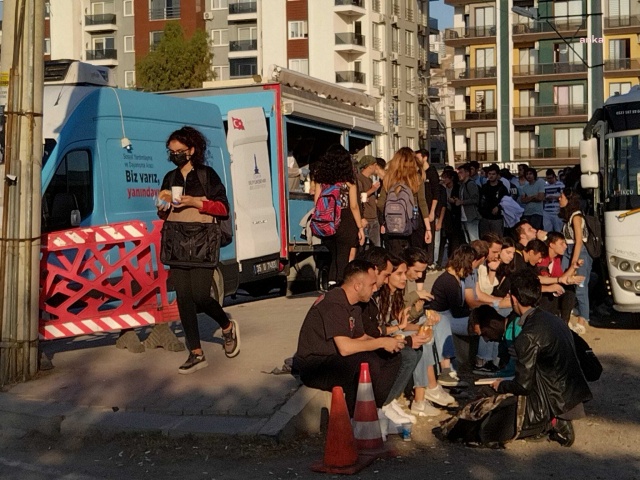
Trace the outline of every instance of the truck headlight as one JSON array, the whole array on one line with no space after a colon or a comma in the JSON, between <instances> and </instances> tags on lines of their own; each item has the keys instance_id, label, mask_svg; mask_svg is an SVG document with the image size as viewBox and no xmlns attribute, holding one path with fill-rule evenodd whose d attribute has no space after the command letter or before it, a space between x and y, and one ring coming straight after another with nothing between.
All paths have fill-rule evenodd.
<instances>
[{"instance_id":1,"label":"truck headlight","mask_svg":"<svg viewBox=\"0 0 640 480\"><path fill-rule=\"evenodd\" d=\"M635 263L633 268L635 272L640 273L640 263Z\"/></svg>"},{"instance_id":2,"label":"truck headlight","mask_svg":"<svg viewBox=\"0 0 640 480\"><path fill-rule=\"evenodd\" d=\"M635 289L639 291L640 291L640 281L636 281L635 285Z\"/></svg>"},{"instance_id":3,"label":"truck headlight","mask_svg":"<svg viewBox=\"0 0 640 480\"><path fill-rule=\"evenodd\" d=\"M625 260L622 260L619 265L619 269L623 271L628 271L631 267L631 265L629 261Z\"/></svg>"}]
</instances>

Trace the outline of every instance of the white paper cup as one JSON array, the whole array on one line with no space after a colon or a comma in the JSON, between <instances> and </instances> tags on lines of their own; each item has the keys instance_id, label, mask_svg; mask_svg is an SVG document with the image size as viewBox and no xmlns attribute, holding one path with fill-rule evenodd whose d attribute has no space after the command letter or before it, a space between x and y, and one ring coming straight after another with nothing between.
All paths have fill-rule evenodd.
<instances>
[{"instance_id":1,"label":"white paper cup","mask_svg":"<svg viewBox=\"0 0 640 480\"><path fill-rule=\"evenodd\" d=\"M366 192L362 192L360 195L360 199L361 203L366 203L368 198L368 196Z\"/></svg>"},{"instance_id":2,"label":"white paper cup","mask_svg":"<svg viewBox=\"0 0 640 480\"><path fill-rule=\"evenodd\" d=\"M172 187L171 188L172 197L172 201L175 205L176 204L180 203L181 197L183 193L184 187L178 186L174 186Z\"/></svg>"}]
</instances>

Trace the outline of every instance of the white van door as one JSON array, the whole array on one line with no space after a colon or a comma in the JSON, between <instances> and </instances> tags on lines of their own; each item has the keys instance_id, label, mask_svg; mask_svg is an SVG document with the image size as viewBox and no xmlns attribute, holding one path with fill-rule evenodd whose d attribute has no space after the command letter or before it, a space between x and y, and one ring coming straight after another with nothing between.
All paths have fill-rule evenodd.
<instances>
[{"instance_id":1,"label":"white van door","mask_svg":"<svg viewBox=\"0 0 640 480\"><path fill-rule=\"evenodd\" d=\"M227 143L231 159L231 177L233 188L233 199L235 210L236 238L236 253L238 262L280 252L280 244L277 230L276 217L273 201L272 182L267 141L268 135L265 116L261 107L228 111L227 119L228 123Z\"/></svg>"}]
</instances>

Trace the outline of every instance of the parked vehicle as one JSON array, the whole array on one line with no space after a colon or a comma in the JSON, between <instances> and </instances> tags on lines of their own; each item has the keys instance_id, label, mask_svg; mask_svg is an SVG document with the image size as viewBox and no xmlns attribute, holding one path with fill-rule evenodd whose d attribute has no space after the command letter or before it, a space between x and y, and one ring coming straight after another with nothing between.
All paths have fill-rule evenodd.
<instances>
[{"instance_id":1,"label":"parked vehicle","mask_svg":"<svg viewBox=\"0 0 640 480\"><path fill-rule=\"evenodd\" d=\"M597 214L603 219L605 252L600 260L608 277L608 291L613 301L613 308L619 312L640 313L640 249L638 245L640 228L640 86L635 86L626 94L613 96L606 101L602 109L597 110L585 129L585 139L580 144L580 164L582 172L581 184L583 188L594 189L594 201Z\"/></svg>"}]
</instances>

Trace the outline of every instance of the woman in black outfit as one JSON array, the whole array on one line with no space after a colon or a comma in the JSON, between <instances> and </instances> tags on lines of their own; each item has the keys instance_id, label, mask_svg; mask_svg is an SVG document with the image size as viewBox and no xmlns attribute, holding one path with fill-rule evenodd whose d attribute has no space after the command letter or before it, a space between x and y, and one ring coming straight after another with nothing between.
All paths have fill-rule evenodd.
<instances>
[{"instance_id":1,"label":"woman in black outfit","mask_svg":"<svg viewBox=\"0 0 640 480\"><path fill-rule=\"evenodd\" d=\"M328 280L330 287L338 284L342 281L344 269L349 262L355 257L357 247L364 244L365 237L358 202L358 194L355 179L354 166L348 151L340 145L334 143L327 151L316 165L315 171L312 176L316 185L314 196L314 204L318 200L323 190L332 185L339 185L341 193L340 197L341 205L340 223L334 235L322 238L322 243L329 250L331 257Z\"/></svg>"},{"instance_id":2,"label":"woman in black outfit","mask_svg":"<svg viewBox=\"0 0 640 480\"><path fill-rule=\"evenodd\" d=\"M159 215L166 220L177 222L192 222L211 223L229 215L229 207L225 188L216 172L210 167L205 165L207 140L199 131L191 127L186 126L170 134L166 144L170 160L178 167L165 175L158 198L164 202L159 207ZM227 357L234 357L239 354L240 341L237 322L228 318L221 306L210 294L214 269L197 267L179 267L171 266L170 276L176 292L178 308L187 343L190 354L186 362L179 367L179 373L184 374L192 373L208 365L201 347L197 317L197 313L204 312L216 321L221 327L224 341L224 350ZM171 190L173 186L185 187L179 203L171 203L172 197ZM201 184L201 178L207 178L207 185ZM205 175L197 174L204 169Z\"/></svg>"}]
</instances>

